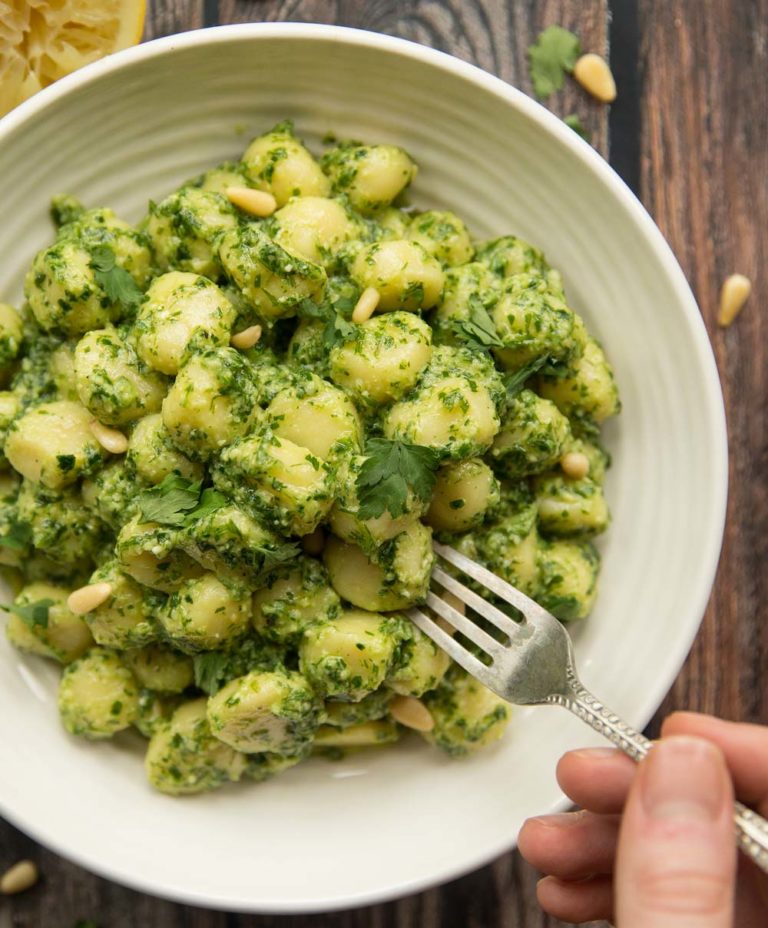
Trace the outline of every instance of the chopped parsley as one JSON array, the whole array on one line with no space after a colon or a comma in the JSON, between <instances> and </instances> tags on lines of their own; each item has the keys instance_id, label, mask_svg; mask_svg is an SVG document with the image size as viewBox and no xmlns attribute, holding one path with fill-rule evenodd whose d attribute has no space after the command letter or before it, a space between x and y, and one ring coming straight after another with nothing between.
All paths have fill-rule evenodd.
<instances>
[{"instance_id":1,"label":"chopped parsley","mask_svg":"<svg viewBox=\"0 0 768 928\"><path fill-rule=\"evenodd\" d=\"M545 98L563 87L565 73L571 73L581 52L581 46L578 37L571 32L554 24L541 32L535 44L531 45L528 50L530 76L536 96L540 99Z\"/></svg>"},{"instance_id":2,"label":"chopped parsley","mask_svg":"<svg viewBox=\"0 0 768 928\"><path fill-rule=\"evenodd\" d=\"M367 457L357 477L356 485L359 504L358 516L362 519L377 518L387 510L394 519L407 511L407 500L409 489L420 500L426 502L430 499L435 482L439 456L433 448L377 438L369 441L366 446Z\"/></svg>"},{"instance_id":3,"label":"chopped parsley","mask_svg":"<svg viewBox=\"0 0 768 928\"><path fill-rule=\"evenodd\" d=\"M33 629L38 626L44 628L48 627L50 607L55 604L54 600L48 598L25 604L13 604L9 606L0 606L0 609L18 617L31 629Z\"/></svg>"},{"instance_id":4,"label":"chopped parsley","mask_svg":"<svg viewBox=\"0 0 768 928\"><path fill-rule=\"evenodd\" d=\"M94 271L94 276L97 283L105 292L109 300L113 303L120 303L128 310L133 309L143 300L143 293L134 280L130 273L117 265L114 252L108 245L99 245L92 249L90 266Z\"/></svg>"}]
</instances>

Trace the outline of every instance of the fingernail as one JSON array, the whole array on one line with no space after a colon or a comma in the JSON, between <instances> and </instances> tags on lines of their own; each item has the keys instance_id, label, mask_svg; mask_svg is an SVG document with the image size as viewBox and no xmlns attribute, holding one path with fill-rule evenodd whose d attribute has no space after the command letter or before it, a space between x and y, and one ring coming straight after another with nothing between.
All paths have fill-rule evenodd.
<instances>
[{"instance_id":1,"label":"fingernail","mask_svg":"<svg viewBox=\"0 0 768 928\"><path fill-rule=\"evenodd\" d=\"M619 749L606 747L592 747L574 750L569 752L571 755L587 759L606 759L615 757L623 753Z\"/></svg>"},{"instance_id":2,"label":"fingernail","mask_svg":"<svg viewBox=\"0 0 768 928\"><path fill-rule=\"evenodd\" d=\"M549 815L539 816L529 819L528 821L535 822L546 827L570 827L579 824L584 814L584 810L581 810L569 813L557 813Z\"/></svg>"},{"instance_id":3,"label":"fingernail","mask_svg":"<svg viewBox=\"0 0 768 928\"><path fill-rule=\"evenodd\" d=\"M651 818L663 820L691 820L712 821L719 816L726 798L726 781L722 759L717 749L707 741L689 737L673 737L660 741L653 747L643 765L640 787L643 806Z\"/></svg>"}]
</instances>

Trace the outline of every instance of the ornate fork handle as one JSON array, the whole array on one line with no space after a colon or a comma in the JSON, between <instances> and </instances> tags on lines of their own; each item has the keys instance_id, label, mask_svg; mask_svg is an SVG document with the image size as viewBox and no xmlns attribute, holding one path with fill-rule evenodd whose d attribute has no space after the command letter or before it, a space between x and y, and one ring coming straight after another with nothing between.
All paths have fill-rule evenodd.
<instances>
[{"instance_id":1,"label":"ornate fork handle","mask_svg":"<svg viewBox=\"0 0 768 928\"><path fill-rule=\"evenodd\" d=\"M638 761L645 757L652 748L652 742L626 724L614 713L596 699L578 680L575 675L569 674L569 692L551 696L546 702L565 707L635 760ZM768 872L768 821L738 801L734 803L734 820L738 844L742 851L763 870Z\"/></svg>"}]
</instances>

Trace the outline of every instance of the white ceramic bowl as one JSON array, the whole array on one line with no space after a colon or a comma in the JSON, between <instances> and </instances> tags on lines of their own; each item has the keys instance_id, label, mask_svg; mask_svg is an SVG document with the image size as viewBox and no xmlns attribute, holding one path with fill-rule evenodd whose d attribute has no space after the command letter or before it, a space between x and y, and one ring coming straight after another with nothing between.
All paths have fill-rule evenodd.
<instances>
[{"instance_id":1,"label":"white ceramic bowl","mask_svg":"<svg viewBox=\"0 0 768 928\"><path fill-rule=\"evenodd\" d=\"M694 300L674 257L643 208L599 156L553 115L501 81L446 55L393 38L332 27L278 24L224 27L162 39L95 64L43 92L0 122L1 299L19 301L24 269L52 233L46 213L52 193L71 191L90 205L110 205L124 218L138 221L149 198L156 198L217 160L238 156L248 139L287 115L314 147L325 132L404 145L422 166L414 192L418 203L454 208L480 237L512 231L540 245L564 275L569 299L605 343L625 401L623 415L605 431L615 460L606 487L615 520L603 545L602 589L594 614L578 635L578 661L585 683L637 727L645 725L677 674L698 627L714 575L724 519L727 464L722 400L711 350ZM563 800L554 780L555 761L565 749L598 740L576 720L557 708L519 710L504 742L465 762L452 762L419 742L338 762L311 761L266 784L236 787L198 798L173 800L151 791L144 780L139 742L90 744L65 735L55 709L56 668L16 653L4 641L0 645L0 744L0 807L8 819L46 845L102 875L152 893L210 907L263 912L314 911L364 904L411 892L480 866L511 847L524 817L552 809Z\"/></svg>"}]
</instances>

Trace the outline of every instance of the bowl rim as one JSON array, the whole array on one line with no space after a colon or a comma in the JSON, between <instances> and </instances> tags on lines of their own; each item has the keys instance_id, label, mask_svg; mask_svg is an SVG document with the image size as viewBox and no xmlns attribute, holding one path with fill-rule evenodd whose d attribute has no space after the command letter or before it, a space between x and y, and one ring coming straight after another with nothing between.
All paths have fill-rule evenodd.
<instances>
[{"instance_id":1,"label":"bowl rim","mask_svg":"<svg viewBox=\"0 0 768 928\"><path fill-rule=\"evenodd\" d=\"M695 585L690 589L691 615L701 617L691 623L682 646L659 663L658 684L646 691L636 714L645 727L657 710L679 672L698 633L715 578L724 533L728 485L728 445L724 403L714 352L696 300L674 253L640 200L596 150L548 109L507 82L473 64L442 51L402 38L345 26L291 22L258 22L216 26L160 37L110 55L60 79L0 118L0 147L18 129L41 114L58 99L133 64L192 47L232 42L291 39L331 41L376 49L413 59L450 73L499 98L533 122L587 167L618 201L629 221L641 232L673 288L685 317L691 342L704 375L706 423L718 456L711 463L715 473L709 505L712 512L711 531ZM137 891L185 904L236 911L269 914L309 914L370 905L409 895L452 880L484 866L517 846L514 835L457 866L377 891L368 891L334 899L302 900L270 899L254 905L199 891L195 888L170 890L152 879L150 871L140 875L119 873L93 853L69 849L47 833L44 825L28 821L6 808L0 796L0 813L6 820L44 846L96 874ZM554 808L565 809L569 804L565 796Z\"/></svg>"}]
</instances>

